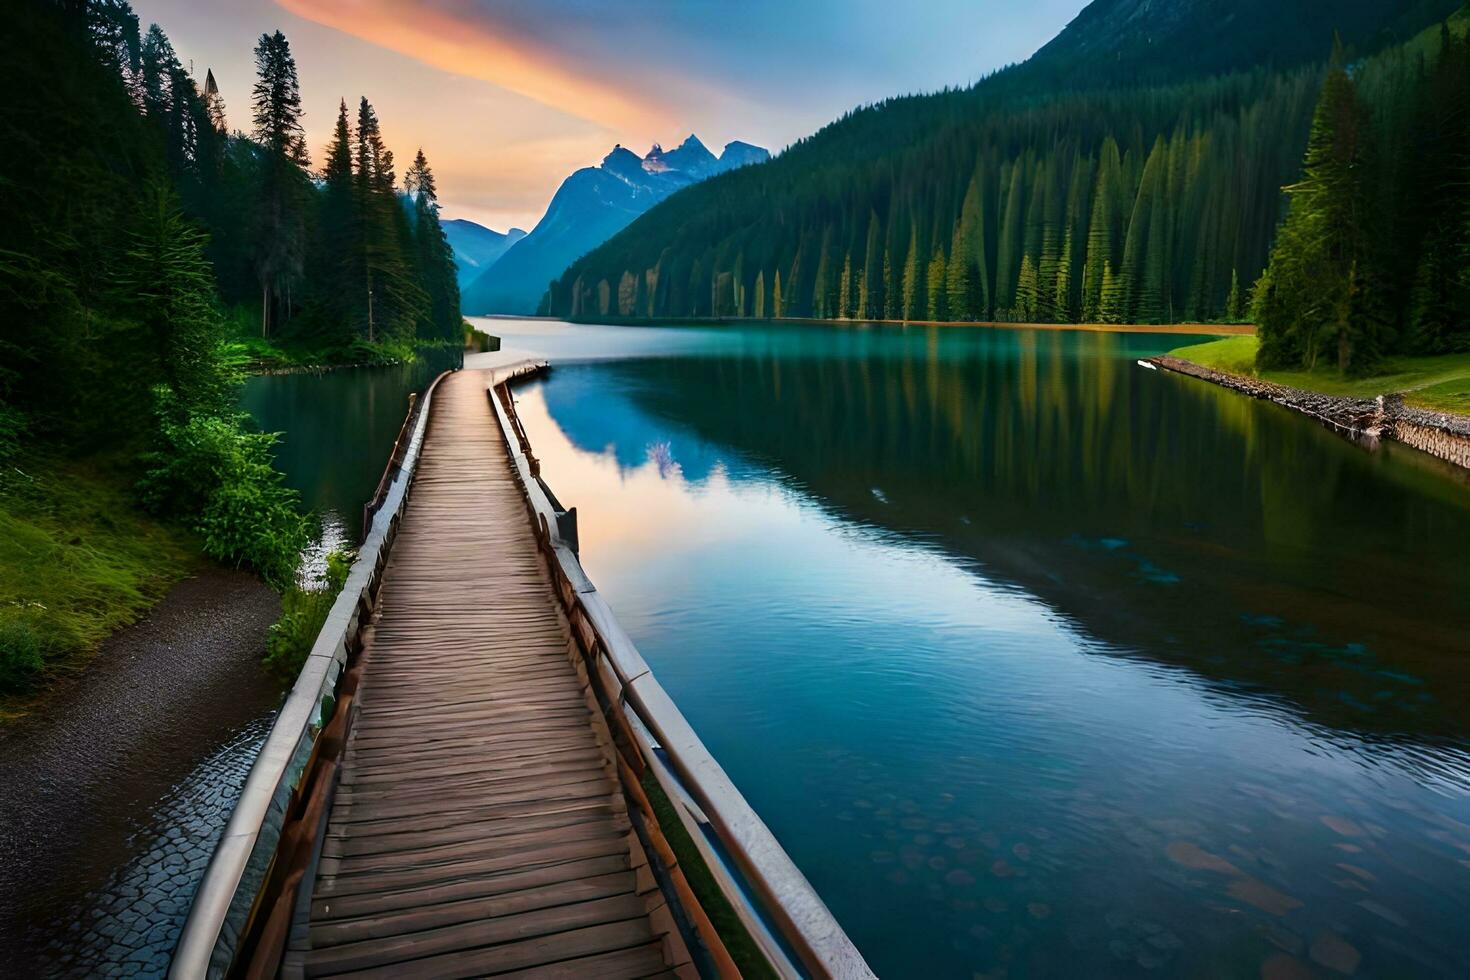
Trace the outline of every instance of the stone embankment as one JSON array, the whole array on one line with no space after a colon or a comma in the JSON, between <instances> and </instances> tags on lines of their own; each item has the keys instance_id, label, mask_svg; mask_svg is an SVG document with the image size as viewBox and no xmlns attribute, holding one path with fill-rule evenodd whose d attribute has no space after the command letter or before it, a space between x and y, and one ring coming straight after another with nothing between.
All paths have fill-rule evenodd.
<instances>
[{"instance_id":1,"label":"stone embankment","mask_svg":"<svg viewBox=\"0 0 1470 980\"><path fill-rule=\"evenodd\" d=\"M1368 399L1329 395L1211 369L1186 360L1165 355L1147 359L1152 365L1213 383L1264 400L1268 400L1306 415L1342 434L1370 445L1381 439L1393 439L1466 469L1470 469L1470 418L1406 406L1401 396L1391 395Z\"/></svg>"}]
</instances>

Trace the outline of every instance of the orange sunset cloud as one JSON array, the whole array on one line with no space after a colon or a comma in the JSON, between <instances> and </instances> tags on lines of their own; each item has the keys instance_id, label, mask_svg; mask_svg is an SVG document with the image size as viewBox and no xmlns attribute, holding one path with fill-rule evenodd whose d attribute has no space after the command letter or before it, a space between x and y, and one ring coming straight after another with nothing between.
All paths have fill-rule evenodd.
<instances>
[{"instance_id":1,"label":"orange sunset cloud","mask_svg":"<svg viewBox=\"0 0 1470 980\"><path fill-rule=\"evenodd\" d=\"M408 8L391 0L276 0L281 7L298 16L408 56L445 71L488 82L570 114L624 132L661 132L675 126L670 108L623 90L619 85L534 39L502 32L482 19L463 18L428 7Z\"/></svg>"}]
</instances>

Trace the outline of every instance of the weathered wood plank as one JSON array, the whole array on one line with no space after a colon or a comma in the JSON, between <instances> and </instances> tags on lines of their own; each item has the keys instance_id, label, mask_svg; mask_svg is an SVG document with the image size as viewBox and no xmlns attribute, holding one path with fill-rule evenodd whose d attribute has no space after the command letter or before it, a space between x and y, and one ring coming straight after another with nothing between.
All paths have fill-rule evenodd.
<instances>
[{"instance_id":1,"label":"weathered wood plank","mask_svg":"<svg viewBox=\"0 0 1470 980\"><path fill-rule=\"evenodd\" d=\"M629 892L583 902L529 910L462 922L421 931L313 949L307 956L307 973L314 976L422 959L442 954L520 941L540 936L554 936L574 930L605 924L644 919L644 929L648 929L643 900Z\"/></svg>"},{"instance_id":2,"label":"weathered wood plank","mask_svg":"<svg viewBox=\"0 0 1470 980\"><path fill-rule=\"evenodd\" d=\"M339 975L357 980L375 980L379 978L491 976L627 949L650 944L654 937L647 919L643 917L589 927L492 947L466 950L410 962L401 962Z\"/></svg>"},{"instance_id":3,"label":"weathered wood plank","mask_svg":"<svg viewBox=\"0 0 1470 980\"><path fill-rule=\"evenodd\" d=\"M493 918L521 912L635 893L636 876L631 870L591 877L582 877L485 897L446 903L420 906L403 911L312 925L311 936L314 948L419 932L432 928Z\"/></svg>"}]
</instances>

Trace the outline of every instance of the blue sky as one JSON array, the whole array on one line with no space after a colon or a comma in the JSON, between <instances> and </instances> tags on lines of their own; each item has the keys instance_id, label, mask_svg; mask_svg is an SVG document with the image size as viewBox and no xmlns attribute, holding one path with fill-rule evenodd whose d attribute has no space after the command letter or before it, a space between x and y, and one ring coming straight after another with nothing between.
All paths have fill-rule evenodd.
<instances>
[{"instance_id":1,"label":"blue sky","mask_svg":"<svg viewBox=\"0 0 1470 980\"><path fill-rule=\"evenodd\" d=\"M340 99L367 95L378 109L390 145L401 160L422 145L438 173L445 212L500 228L533 225L562 177L577 167L595 164L615 142L642 150L655 141L671 146L692 131L714 150L737 138L777 150L856 106L894 95L967 84L1000 66L1026 58L1076 16L1085 0L911 0L764 0L677 2L670 0L170 0L134 0L141 19L159 23L199 74L213 67L234 125L246 125L254 38L262 31L282 29L291 40L301 72L308 133L314 156L320 156Z\"/></svg>"}]
</instances>

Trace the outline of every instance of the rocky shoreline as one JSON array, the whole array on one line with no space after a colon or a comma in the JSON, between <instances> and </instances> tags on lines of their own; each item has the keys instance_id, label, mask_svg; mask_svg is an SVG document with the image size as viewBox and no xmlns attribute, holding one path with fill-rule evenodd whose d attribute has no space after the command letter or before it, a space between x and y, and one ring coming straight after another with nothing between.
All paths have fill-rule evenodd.
<instances>
[{"instance_id":1,"label":"rocky shoreline","mask_svg":"<svg viewBox=\"0 0 1470 980\"><path fill-rule=\"evenodd\" d=\"M1465 469L1470 469L1470 417L1431 411L1405 405L1401 396L1391 395L1368 399L1329 395L1211 369L1183 359L1162 355L1146 359L1150 365L1212 383L1259 399L1268 400L1303 414L1350 438L1371 445L1382 439L1392 439Z\"/></svg>"}]
</instances>

